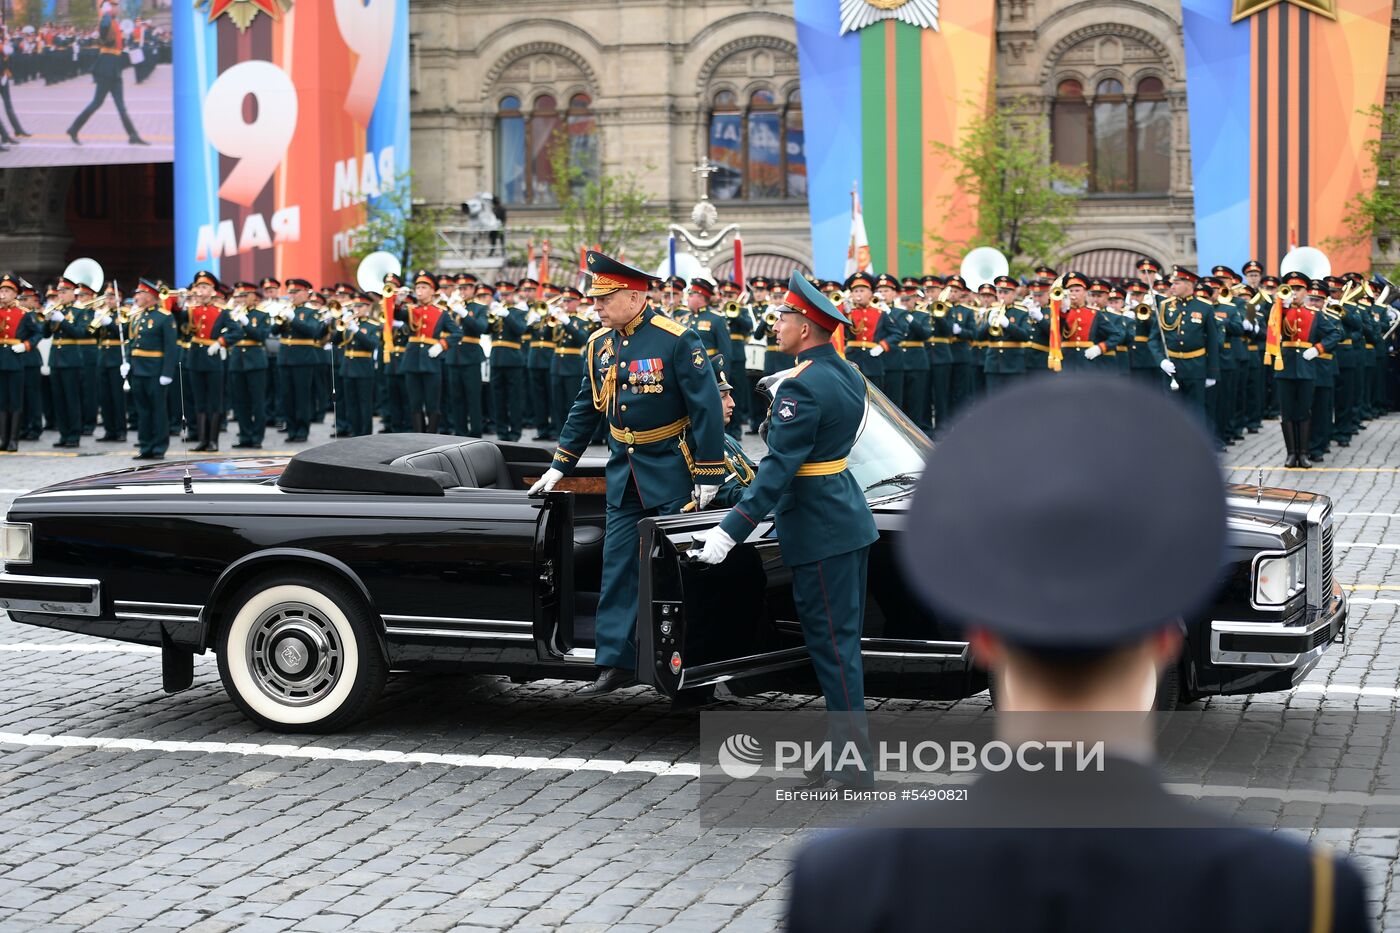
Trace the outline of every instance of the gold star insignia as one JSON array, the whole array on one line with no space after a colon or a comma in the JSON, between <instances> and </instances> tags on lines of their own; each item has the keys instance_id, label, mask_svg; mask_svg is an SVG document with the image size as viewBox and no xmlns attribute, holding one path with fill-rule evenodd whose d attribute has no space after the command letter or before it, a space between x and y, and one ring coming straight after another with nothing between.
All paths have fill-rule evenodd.
<instances>
[{"instance_id":1,"label":"gold star insignia","mask_svg":"<svg viewBox=\"0 0 1400 933\"><path fill-rule=\"evenodd\" d=\"M1283 2L1290 2L1302 9L1333 20L1337 19L1336 0L1233 0L1232 22L1236 22L1263 11L1276 4Z\"/></svg>"},{"instance_id":2,"label":"gold star insignia","mask_svg":"<svg viewBox=\"0 0 1400 933\"><path fill-rule=\"evenodd\" d=\"M211 0L208 21L213 22L221 15L227 16L240 31L246 30L260 11L275 20L279 19L285 8L290 7L290 0ZM197 0L196 7L202 6L207 0Z\"/></svg>"}]
</instances>

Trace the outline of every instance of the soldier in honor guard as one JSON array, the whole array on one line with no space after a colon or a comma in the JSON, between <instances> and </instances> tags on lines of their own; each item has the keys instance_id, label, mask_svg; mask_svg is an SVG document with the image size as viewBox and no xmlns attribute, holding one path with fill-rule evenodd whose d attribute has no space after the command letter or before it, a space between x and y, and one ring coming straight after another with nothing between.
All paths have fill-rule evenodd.
<instances>
[{"instance_id":1,"label":"soldier in honor guard","mask_svg":"<svg viewBox=\"0 0 1400 933\"><path fill-rule=\"evenodd\" d=\"M1095 311L1099 321L1107 331L1112 331L1114 335L1109 347L1100 356L1096 368L1106 372L1118 370L1117 349L1123 342L1125 335L1123 331L1121 315L1116 311L1111 311L1108 306L1111 289L1109 282L1101 278L1091 278L1086 293L1086 306Z\"/></svg>"},{"instance_id":2,"label":"soldier in honor guard","mask_svg":"<svg viewBox=\"0 0 1400 933\"><path fill-rule=\"evenodd\" d=\"M977 321L976 305L978 300L960 275L952 275L946 280L952 304L947 313L948 329L951 333L949 347L951 359L949 397L949 412L954 417L973 400L975 381L972 373L974 357L972 343L976 339Z\"/></svg>"},{"instance_id":3,"label":"soldier in honor guard","mask_svg":"<svg viewBox=\"0 0 1400 933\"><path fill-rule=\"evenodd\" d=\"M875 304L882 312L882 319L897 336L889 339L884 353L880 355L878 362L882 372L882 390L895 406L902 409L904 404L904 383L905 365L902 344L906 337L905 327L907 320L902 313L903 309L900 305L899 279L887 273L881 273L875 280Z\"/></svg>"},{"instance_id":4,"label":"soldier in honor guard","mask_svg":"<svg viewBox=\"0 0 1400 933\"><path fill-rule=\"evenodd\" d=\"M264 340L265 356L268 364L264 372L265 426L269 424L278 429L285 427L285 411L281 393L278 363L279 359L280 343L276 340ZM265 277L259 283L259 293L252 303L259 306L266 302L278 301L281 296L281 282L273 277ZM272 332L275 322L268 316L268 337L275 337Z\"/></svg>"},{"instance_id":5,"label":"soldier in honor guard","mask_svg":"<svg viewBox=\"0 0 1400 933\"><path fill-rule=\"evenodd\" d=\"M82 410L83 397L82 379L86 366L85 350L89 345L95 349L96 340L89 331L92 313L89 309L74 307L78 284L66 278L59 278L56 299L46 318L46 335L52 338L49 364L52 375L54 415L59 438L52 446L58 448L79 447L83 429Z\"/></svg>"},{"instance_id":6,"label":"soldier in honor guard","mask_svg":"<svg viewBox=\"0 0 1400 933\"><path fill-rule=\"evenodd\" d=\"M883 311L873 303L877 277L857 271L845 280L843 288L847 294L850 311L845 337L846 358L852 362L876 388L884 389L884 367L882 358L899 340L901 335Z\"/></svg>"},{"instance_id":7,"label":"soldier in honor guard","mask_svg":"<svg viewBox=\"0 0 1400 933\"><path fill-rule=\"evenodd\" d=\"M1282 283L1278 276L1269 275L1260 277L1259 291L1262 297L1256 313L1256 341L1259 346L1258 365L1262 375L1263 389L1258 405L1257 426L1261 427L1264 419L1271 419L1278 416L1277 388L1274 384L1274 368L1270 365L1265 365L1264 353L1268 335L1268 323L1275 296Z\"/></svg>"},{"instance_id":8,"label":"soldier in honor guard","mask_svg":"<svg viewBox=\"0 0 1400 933\"><path fill-rule=\"evenodd\" d=\"M169 446L169 410L166 397L177 375L177 367L180 361L177 330L172 311L160 303L160 287L155 283L141 278L133 296L134 311L130 325L129 341L131 404L135 412L138 451L133 460L162 460Z\"/></svg>"},{"instance_id":9,"label":"soldier in honor guard","mask_svg":"<svg viewBox=\"0 0 1400 933\"><path fill-rule=\"evenodd\" d=\"M481 437L484 429L483 409L482 366L486 359L481 339L489 330L488 309L493 298L490 287L482 283L470 286L470 292L465 295L459 290L459 298L465 298L466 303L457 319L456 326L458 333L455 344L447 357L446 371L448 383L448 397L450 402L455 433L471 437Z\"/></svg>"},{"instance_id":10,"label":"soldier in honor guard","mask_svg":"<svg viewBox=\"0 0 1400 933\"><path fill-rule=\"evenodd\" d=\"M1373 294L1363 315L1368 325L1362 362L1365 367L1362 379L1362 419L1361 430L1365 428L1364 420L1378 418L1388 410L1387 400L1390 363L1390 347L1393 337L1387 338L1387 332L1393 325L1391 307L1377 303ZM1393 301L1397 296L1388 295L1386 300Z\"/></svg>"},{"instance_id":11,"label":"soldier in honor guard","mask_svg":"<svg viewBox=\"0 0 1400 933\"><path fill-rule=\"evenodd\" d=\"M684 312L684 295L686 288L685 280L679 276L672 275L666 278L663 282L660 295L661 313L674 320L680 319Z\"/></svg>"},{"instance_id":12,"label":"soldier in honor guard","mask_svg":"<svg viewBox=\"0 0 1400 933\"><path fill-rule=\"evenodd\" d=\"M738 283L726 282L733 294L727 297L724 315L730 340L730 349L724 356L728 363L726 375L734 390L732 397L735 404L735 418L726 422L726 432L735 437L740 437L750 413L751 395L747 370L747 346L755 331L755 304L749 304L739 301L744 295L740 294ZM734 308L738 308L734 314L729 312Z\"/></svg>"},{"instance_id":13,"label":"soldier in honor guard","mask_svg":"<svg viewBox=\"0 0 1400 933\"><path fill-rule=\"evenodd\" d=\"M1305 275L1296 272L1287 274L1277 294L1278 334L1270 333L1265 358L1266 366L1272 366L1280 404L1281 426L1287 454L1286 467L1310 467L1309 452L1317 362L1323 353L1332 353L1340 336L1331 330L1320 310L1320 304L1327 296L1320 283L1316 286L1315 307L1308 307L1304 293L1315 288ZM1270 328L1274 327L1274 315L1270 314Z\"/></svg>"},{"instance_id":14,"label":"soldier in honor guard","mask_svg":"<svg viewBox=\"0 0 1400 933\"><path fill-rule=\"evenodd\" d=\"M30 348L22 357L24 366L23 377L24 404L20 440L38 441L44 428L44 381L42 374L44 367L43 356L38 344L44 333L44 321L40 313L41 304L38 291L31 285L20 280L19 302L32 322L38 336L30 342Z\"/></svg>"},{"instance_id":15,"label":"soldier in honor guard","mask_svg":"<svg viewBox=\"0 0 1400 933\"><path fill-rule=\"evenodd\" d=\"M576 396L584 374L583 353L592 333L590 322L583 316L580 306L582 293L574 287L564 287L556 307L552 309L553 332L552 337L556 344L551 375L551 399L556 408L552 415L553 423L562 426L568 417L568 407ZM652 307L653 313L661 313L657 307Z\"/></svg>"},{"instance_id":16,"label":"soldier in honor guard","mask_svg":"<svg viewBox=\"0 0 1400 933\"><path fill-rule=\"evenodd\" d=\"M949 312L955 291L935 276L931 276L925 290L930 299L928 303L931 333L926 342L930 367L930 385L933 409L933 432L930 436L936 439L947 430L951 422L952 343L954 338Z\"/></svg>"},{"instance_id":17,"label":"soldier in honor guard","mask_svg":"<svg viewBox=\"0 0 1400 933\"><path fill-rule=\"evenodd\" d=\"M287 443L308 441L312 410L312 392L313 374L317 367L324 365L321 350L328 328L318 312L311 306L312 284L303 278L290 278L286 280L287 298L292 306L278 323L280 338L280 364L285 377L282 382L287 410Z\"/></svg>"},{"instance_id":18,"label":"soldier in honor guard","mask_svg":"<svg viewBox=\"0 0 1400 933\"><path fill-rule=\"evenodd\" d=\"M411 293L399 275L391 273L384 277L385 303L383 313L387 322L387 332L382 346L380 371L383 385L381 396L381 433L403 433L409 430L406 382L401 366L409 337L406 320L400 320L399 309L411 302Z\"/></svg>"},{"instance_id":19,"label":"soldier in honor guard","mask_svg":"<svg viewBox=\"0 0 1400 933\"><path fill-rule=\"evenodd\" d=\"M1341 298L1331 309L1334 324L1341 329L1340 339L1334 354L1336 369L1332 438L1339 446L1347 447L1360 428L1359 405L1359 392L1363 371L1360 360L1364 353L1365 332L1362 311L1358 302L1365 300L1364 281L1358 273L1348 273L1344 278L1346 289Z\"/></svg>"},{"instance_id":20,"label":"soldier in honor guard","mask_svg":"<svg viewBox=\"0 0 1400 933\"><path fill-rule=\"evenodd\" d=\"M1215 385L1219 372L1220 341L1213 307L1194 297L1198 275L1181 266L1175 266L1170 282L1171 296L1160 304L1152 319L1149 337L1149 347L1158 366L1171 380L1171 385L1188 405L1196 411L1206 425L1206 388Z\"/></svg>"},{"instance_id":21,"label":"soldier in honor guard","mask_svg":"<svg viewBox=\"0 0 1400 933\"><path fill-rule=\"evenodd\" d=\"M683 323L698 334L707 355L717 371L728 373L728 355L731 351L727 320L711 308L717 289L715 284L704 278L696 278L691 281L686 295L687 313Z\"/></svg>"},{"instance_id":22,"label":"soldier in honor guard","mask_svg":"<svg viewBox=\"0 0 1400 933\"><path fill-rule=\"evenodd\" d=\"M127 430L126 400L123 385L125 377L124 340L124 310L118 306L114 290L110 288L104 293L102 302L94 308L90 329L97 342L97 398L104 433L95 439L99 442L125 442Z\"/></svg>"},{"instance_id":23,"label":"soldier in honor guard","mask_svg":"<svg viewBox=\"0 0 1400 933\"><path fill-rule=\"evenodd\" d=\"M862 750L869 746L864 719L864 686L860 642L865 614L868 553L879 533L861 488L846 464L864 416L867 390L861 374L837 353L830 340L835 329L850 319L796 272L791 279L779 330L784 350L797 356L798 367L777 387L769 418L768 451L744 495L717 527L694 535L703 548L696 559L713 565L722 562L737 542L744 541L783 499L776 516L776 533L792 575L794 605L828 712L841 714L829 720L829 735L839 741L854 740ZM870 785L871 771L811 774L807 777L816 786L833 779L844 784Z\"/></svg>"},{"instance_id":24,"label":"soldier in honor guard","mask_svg":"<svg viewBox=\"0 0 1400 933\"><path fill-rule=\"evenodd\" d=\"M756 320L754 336L764 343L763 372L765 377L792 367L794 362L791 356L782 352L778 345L776 327L779 315L777 308L780 304L784 289L773 287L773 283L762 280L767 284L765 301L756 306ZM748 434L757 434L765 413L763 407L752 402L749 418Z\"/></svg>"},{"instance_id":25,"label":"soldier in honor guard","mask_svg":"<svg viewBox=\"0 0 1400 933\"><path fill-rule=\"evenodd\" d=\"M86 339L78 344L83 362L80 383L80 404L83 436L92 436L95 432L98 416L97 387L97 362L98 358L96 338L89 332ZM87 308L86 318L89 328L95 312L97 293L85 283L78 283L75 293L75 305Z\"/></svg>"},{"instance_id":26,"label":"soldier in honor guard","mask_svg":"<svg viewBox=\"0 0 1400 933\"><path fill-rule=\"evenodd\" d=\"M1333 302L1340 302L1340 282L1314 280L1305 295L1305 306L1315 313L1323 328L1321 340L1324 346L1313 364L1314 387L1310 429L1305 447L1306 458L1314 463L1321 463L1328 452L1333 430L1336 385L1338 369L1335 350L1345 335L1340 310Z\"/></svg>"},{"instance_id":27,"label":"soldier in honor guard","mask_svg":"<svg viewBox=\"0 0 1400 933\"><path fill-rule=\"evenodd\" d=\"M218 431L226 409L224 399L225 363L229 350L242 336L242 329L217 297L219 283L212 273L202 271L197 273L190 287L193 298L188 310L191 350L186 363L191 375L192 401L198 442L195 451L218 451Z\"/></svg>"},{"instance_id":28,"label":"soldier in honor guard","mask_svg":"<svg viewBox=\"0 0 1400 933\"><path fill-rule=\"evenodd\" d=\"M537 305L527 309L527 320L530 325L530 347L527 363L528 392L537 432L533 438L535 442L557 440L553 418L555 406L551 393L551 379L556 347L553 331L553 321L547 310L542 311ZM559 293L553 286L546 285L538 289L545 302ZM521 279L520 286L523 291L535 281L531 279Z\"/></svg>"},{"instance_id":29,"label":"soldier in honor guard","mask_svg":"<svg viewBox=\"0 0 1400 933\"><path fill-rule=\"evenodd\" d=\"M1027 310L1015 303L1017 283L1014 278L1004 275L996 278L993 284L997 301L987 312L980 327L979 339L984 348L982 362L987 393L996 392L1018 381L1026 369L1025 346L1031 335L1032 326Z\"/></svg>"},{"instance_id":30,"label":"soldier in honor guard","mask_svg":"<svg viewBox=\"0 0 1400 933\"><path fill-rule=\"evenodd\" d=\"M238 428L238 441L231 446L239 449L258 448L262 447L267 418L266 393L268 361L265 342L272 330L268 313L259 307L257 286L250 282L236 282L228 311L242 332L239 338L228 350L228 382L230 402Z\"/></svg>"},{"instance_id":31,"label":"soldier in honor guard","mask_svg":"<svg viewBox=\"0 0 1400 933\"><path fill-rule=\"evenodd\" d=\"M1228 547L1225 498L1220 470L1198 425L1159 394L1123 380L1069 379L1015 390L991 401L930 455L897 553L914 594L912 609L966 628L974 656L1000 686L994 740L1019 748L1053 738L1034 724L1077 724L1073 736L1106 752L1097 769L999 767L975 779L962 803L937 802L898 810L888 825L814 834L796 855L786 927L789 933L922 933L927 930L1104 933L1174 933L1183 929L1263 933L1363 933L1373 926L1362 874L1346 860L1281 834L1234 826L1164 787L1153 760L1153 701L1163 671L1176 664L1182 648L1181 623L1217 591ZM1018 470L1046 461L1087 489L1118 488L1129 475L1153 494L1078 509L1088 521L1065 522L1066 496L1052 484L1023 481ZM978 486L1006 491L972 507L952 491ZM1104 567L1113 565L1119 582L1106 593L1101 584ZM1068 563L1045 558L1064 547L1077 557ZM1150 548L1161 559L1122 560ZM999 568L1024 567L1008 577Z\"/></svg>"},{"instance_id":32,"label":"soldier in honor guard","mask_svg":"<svg viewBox=\"0 0 1400 933\"><path fill-rule=\"evenodd\" d=\"M30 314L18 302L21 286L20 280L10 273L0 274L0 348L0 405L0 451L17 452L24 405L24 387L25 357L42 336L41 330Z\"/></svg>"},{"instance_id":33,"label":"soldier in honor guard","mask_svg":"<svg viewBox=\"0 0 1400 933\"><path fill-rule=\"evenodd\" d=\"M932 319L928 310L919 303L919 292L917 280L905 280L913 283L913 293L901 296L903 306L897 314L897 324L901 332L900 348L904 367L903 373L902 410L928 435L932 430L931 414L930 373L928 341L932 334Z\"/></svg>"},{"instance_id":34,"label":"soldier in honor guard","mask_svg":"<svg viewBox=\"0 0 1400 933\"><path fill-rule=\"evenodd\" d=\"M1112 353L1108 355L1113 370L1125 376L1129 374L1132 336L1135 323L1126 307L1126 294L1123 289L1113 284L1109 284L1103 310L1114 322L1119 331L1118 344Z\"/></svg>"},{"instance_id":35,"label":"soldier in honor guard","mask_svg":"<svg viewBox=\"0 0 1400 933\"><path fill-rule=\"evenodd\" d=\"M1147 284L1140 281L1128 283L1125 296L1123 321L1127 327L1121 352L1125 352L1128 359L1128 374L1133 378L1157 388L1164 387L1164 377L1149 345L1152 318L1155 313L1156 301Z\"/></svg>"},{"instance_id":36,"label":"soldier in honor guard","mask_svg":"<svg viewBox=\"0 0 1400 933\"><path fill-rule=\"evenodd\" d=\"M514 303L513 288L509 283L497 283L498 300L489 310L491 330L490 379L492 390L494 419L498 438L502 441L520 441L525 411L525 355L522 348L522 342L528 331L528 312Z\"/></svg>"},{"instance_id":37,"label":"soldier in honor guard","mask_svg":"<svg viewBox=\"0 0 1400 933\"><path fill-rule=\"evenodd\" d=\"M405 376L411 430L417 433L437 433L440 419L439 400L441 395L442 363L440 358L456 335L450 316L435 301L438 289L438 279L428 270L419 270L414 277L414 301L396 309L397 319L403 322L408 336L408 346L401 363L401 370Z\"/></svg>"},{"instance_id":38,"label":"soldier in honor guard","mask_svg":"<svg viewBox=\"0 0 1400 933\"><path fill-rule=\"evenodd\" d=\"M596 620L597 681L582 692L590 696L607 693L635 682L639 565L637 523L644 517L679 513L693 498L700 509L711 501L724 477L723 428L716 372L697 333L644 307L649 275L592 250L585 259L603 328L595 332L586 348L586 375L561 434L553 465L529 490L531 496L545 495L576 467L600 419L608 422L610 451L606 471L606 512L602 581ZM682 441L688 429L693 444Z\"/></svg>"},{"instance_id":39,"label":"soldier in honor guard","mask_svg":"<svg viewBox=\"0 0 1400 933\"><path fill-rule=\"evenodd\" d=\"M1219 344L1218 354L1220 375L1214 386L1208 388L1206 395L1207 415L1220 450L1233 441L1228 425L1229 418L1228 405L1229 391L1235 380L1234 340L1242 333L1232 305L1220 303L1220 295L1223 285L1222 280L1214 276L1206 276L1199 279L1195 287L1195 293L1198 300L1210 306L1216 321Z\"/></svg>"},{"instance_id":40,"label":"soldier in honor guard","mask_svg":"<svg viewBox=\"0 0 1400 933\"><path fill-rule=\"evenodd\" d=\"M344 415L351 436L366 436L373 432L372 408L373 404L375 364L383 339L383 322L371 316L371 310L376 301L371 296L357 293L346 300L347 318L339 330L338 341L341 348L341 377L345 388Z\"/></svg>"},{"instance_id":41,"label":"soldier in honor guard","mask_svg":"<svg viewBox=\"0 0 1400 933\"><path fill-rule=\"evenodd\" d=\"M1095 360L1117 345L1122 336L1116 324L1088 304L1088 280L1078 272L1070 272L1065 280L1066 308L1060 316L1060 344L1063 355L1063 371L1069 372L1093 368Z\"/></svg>"}]
</instances>

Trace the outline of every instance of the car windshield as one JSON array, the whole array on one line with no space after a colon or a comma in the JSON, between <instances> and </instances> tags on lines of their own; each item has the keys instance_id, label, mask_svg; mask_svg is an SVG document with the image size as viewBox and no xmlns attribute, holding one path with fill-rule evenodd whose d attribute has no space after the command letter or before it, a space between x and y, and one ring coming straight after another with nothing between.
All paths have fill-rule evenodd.
<instances>
[{"instance_id":1,"label":"car windshield","mask_svg":"<svg viewBox=\"0 0 1400 933\"><path fill-rule=\"evenodd\" d=\"M848 467L869 499L884 497L913 487L931 450L931 443L925 434L896 407L875 386L868 386L868 399L864 421L848 460Z\"/></svg>"}]
</instances>

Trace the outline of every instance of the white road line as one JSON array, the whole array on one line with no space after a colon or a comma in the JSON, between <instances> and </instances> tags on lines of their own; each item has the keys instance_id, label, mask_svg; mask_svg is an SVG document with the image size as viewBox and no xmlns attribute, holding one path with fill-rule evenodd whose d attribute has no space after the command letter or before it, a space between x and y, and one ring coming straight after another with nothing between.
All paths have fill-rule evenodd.
<instances>
[{"instance_id":1,"label":"white road line","mask_svg":"<svg viewBox=\"0 0 1400 933\"><path fill-rule=\"evenodd\" d=\"M1328 694L1394 698L1400 698L1400 688L1384 687L1367 687L1345 684L1333 684L1305 683L1295 687L1294 692L1300 694Z\"/></svg>"},{"instance_id":2,"label":"white road line","mask_svg":"<svg viewBox=\"0 0 1400 933\"><path fill-rule=\"evenodd\" d=\"M1375 543L1353 542L1337 542L1334 546L1340 548L1364 548L1394 550L1400 550L1400 544L1387 544Z\"/></svg>"},{"instance_id":3,"label":"white road line","mask_svg":"<svg viewBox=\"0 0 1400 933\"><path fill-rule=\"evenodd\" d=\"M272 757L338 761L364 761L413 765L438 764L454 767L473 767L523 770L599 771L609 773L641 772L659 776L699 777L698 764L645 760L627 761L612 759L456 754L370 750L248 743L158 740L0 732L0 745L49 748L87 748L117 751L197 752L209 754L263 755Z\"/></svg>"},{"instance_id":4,"label":"white road line","mask_svg":"<svg viewBox=\"0 0 1400 933\"><path fill-rule=\"evenodd\" d=\"M1395 599L1373 598L1369 598L1350 596L1348 598L1349 603L1357 605L1400 605L1400 600Z\"/></svg>"}]
</instances>

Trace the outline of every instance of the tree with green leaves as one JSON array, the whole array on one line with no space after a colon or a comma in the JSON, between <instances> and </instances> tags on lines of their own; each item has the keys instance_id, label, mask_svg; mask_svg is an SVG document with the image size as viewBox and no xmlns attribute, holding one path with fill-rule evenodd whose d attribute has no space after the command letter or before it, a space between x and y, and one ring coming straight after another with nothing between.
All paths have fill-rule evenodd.
<instances>
[{"instance_id":1,"label":"tree with green leaves","mask_svg":"<svg viewBox=\"0 0 1400 933\"><path fill-rule=\"evenodd\" d=\"M367 202L365 222L356 232L352 240L350 257L355 265L370 253L381 250L395 254L405 269L434 267L438 258L440 245L439 230L448 223L451 214L445 208L430 206L419 196L410 171L393 176L391 181L383 186L381 195Z\"/></svg>"},{"instance_id":2,"label":"tree with green leaves","mask_svg":"<svg viewBox=\"0 0 1400 933\"><path fill-rule=\"evenodd\" d=\"M614 174L602 170L598 163L596 152L589 146L575 146L565 132L557 132L551 148L552 190L559 207L558 227L550 231L538 231L537 239L551 239L555 256L577 256L580 249L597 246L610 256L624 255L628 263L646 269L659 261L663 250L661 234L665 226L663 217L642 184L640 176L633 172Z\"/></svg>"},{"instance_id":3,"label":"tree with green leaves","mask_svg":"<svg viewBox=\"0 0 1400 933\"><path fill-rule=\"evenodd\" d=\"M954 176L961 194L978 204L977 232L965 239L951 239L938 229L926 231L925 254L945 268L956 269L963 256L974 247L993 246L1007 256L1013 276L1023 274L1041 262L1057 263L1068 236L1066 226L1073 221L1084 188L1085 168L1060 165L1049 158L1049 131L1042 121L1028 121L1022 116L1029 108L1024 100L1011 100L981 111L954 144L935 140L930 145ZM946 207L953 208L951 196Z\"/></svg>"},{"instance_id":4,"label":"tree with green leaves","mask_svg":"<svg viewBox=\"0 0 1400 933\"><path fill-rule=\"evenodd\" d=\"M1346 232L1324 240L1323 249L1328 250L1364 246L1368 254L1373 252L1372 245L1378 241L1383 245L1400 238L1400 101L1392 101L1383 106L1375 105L1365 111L1379 132L1365 144L1368 159L1367 178L1372 184L1364 186L1347 204ZM1400 278L1400 265L1375 269L1393 281Z\"/></svg>"}]
</instances>

